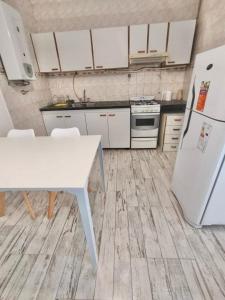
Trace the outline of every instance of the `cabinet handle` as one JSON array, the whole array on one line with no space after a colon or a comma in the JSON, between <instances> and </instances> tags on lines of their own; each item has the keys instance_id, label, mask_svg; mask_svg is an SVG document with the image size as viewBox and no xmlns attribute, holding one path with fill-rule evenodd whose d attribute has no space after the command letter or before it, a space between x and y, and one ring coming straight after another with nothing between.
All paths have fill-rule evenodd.
<instances>
[{"instance_id":1,"label":"cabinet handle","mask_svg":"<svg viewBox=\"0 0 225 300\"><path fill-rule=\"evenodd\" d=\"M148 52L152 53L156 53L158 51L156 50L151 50Z\"/></svg>"},{"instance_id":2,"label":"cabinet handle","mask_svg":"<svg viewBox=\"0 0 225 300\"><path fill-rule=\"evenodd\" d=\"M176 62L174 61L168 61L168 64L174 64Z\"/></svg>"},{"instance_id":3,"label":"cabinet handle","mask_svg":"<svg viewBox=\"0 0 225 300\"><path fill-rule=\"evenodd\" d=\"M180 128L174 128L173 131L180 131Z\"/></svg>"},{"instance_id":4,"label":"cabinet handle","mask_svg":"<svg viewBox=\"0 0 225 300\"><path fill-rule=\"evenodd\" d=\"M59 70L57 69L59 68L53 68L50 70L55 71Z\"/></svg>"},{"instance_id":5,"label":"cabinet handle","mask_svg":"<svg viewBox=\"0 0 225 300\"><path fill-rule=\"evenodd\" d=\"M178 140L180 138L176 137L173 137L172 140Z\"/></svg>"},{"instance_id":6,"label":"cabinet handle","mask_svg":"<svg viewBox=\"0 0 225 300\"><path fill-rule=\"evenodd\" d=\"M63 116L56 116L56 118L63 118Z\"/></svg>"},{"instance_id":7,"label":"cabinet handle","mask_svg":"<svg viewBox=\"0 0 225 300\"><path fill-rule=\"evenodd\" d=\"M174 121L182 121L182 119L174 119Z\"/></svg>"},{"instance_id":8,"label":"cabinet handle","mask_svg":"<svg viewBox=\"0 0 225 300\"><path fill-rule=\"evenodd\" d=\"M137 53L145 53L145 50L138 50Z\"/></svg>"},{"instance_id":9,"label":"cabinet handle","mask_svg":"<svg viewBox=\"0 0 225 300\"><path fill-rule=\"evenodd\" d=\"M92 69L92 67L90 66L86 66L85 69Z\"/></svg>"},{"instance_id":10,"label":"cabinet handle","mask_svg":"<svg viewBox=\"0 0 225 300\"><path fill-rule=\"evenodd\" d=\"M65 118L70 118L71 116L70 115L66 115Z\"/></svg>"},{"instance_id":11,"label":"cabinet handle","mask_svg":"<svg viewBox=\"0 0 225 300\"><path fill-rule=\"evenodd\" d=\"M114 114L109 114L110 117L114 117L116 115Z\"/></svg>"},{"instance_id":12,"label":"cabinet handle","mask_svg":"<svg viewBox=\"0 0 225 300\"><path fill-rule=\"evenodd\" d=\"M172 146L170 147L176 149L178 147L176 146Z\"/></svg>"},{"instance_id":13,"label":"cabinet handle","mask_svg":"<svg viewBox=\"0 0 225 300\"><path fill-rule=\"evenodd\" d=\"M103 66L96 66L96 68L103 68Z\"/></svg>"},{"instance_id":14,"label":"cabinet handle","mask_svg":"<svg viewBox=\"0 0 225 300\"><path fill-rule=\"evenodd\" d=\"M105 114L100 114L100 117L105 117L107 115Z\"/></svg>"}]
</instances>

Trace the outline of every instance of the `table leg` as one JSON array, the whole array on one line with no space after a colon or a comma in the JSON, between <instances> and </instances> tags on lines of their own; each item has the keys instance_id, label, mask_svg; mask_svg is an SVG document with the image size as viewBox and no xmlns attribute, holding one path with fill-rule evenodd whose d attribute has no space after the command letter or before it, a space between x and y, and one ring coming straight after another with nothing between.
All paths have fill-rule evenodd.
<instances>
[{"instance_id":1,"label":"table leg","mask_svg":"<svg viewBox=\"0 0 225 300\"><path fill-rule=\"evenodd\" d=\"M76 194L79 208L82 222L85 233L87 243L92 262L94 267L97 268L97 263L98 261L96 244L93 227L91 212L88 194L86 187L85 189L81 189L75 192Z\"/></svg>"},{"instance_id":2,"label":"table leg","mask_svg":"<svg viewBox=\"0 0 225 300\"><path fill-rule=\"evenodd\" d=\"M0 217L4 216L5 214L5 193L4 192L0 192Z\"/></svg>"},{"instance_id":3,"label":"table leg","mask_svg":"<svg viewBox=\"0 0 225 300\"><path fill-rule=\"evenodd\" d=\"M103 156L103 154L102 147L101 142L98 147L98 152L99 158L100 168L102 179L103 189L105 192L105 182L104 171Z\"/></svg>"}]
</instances>

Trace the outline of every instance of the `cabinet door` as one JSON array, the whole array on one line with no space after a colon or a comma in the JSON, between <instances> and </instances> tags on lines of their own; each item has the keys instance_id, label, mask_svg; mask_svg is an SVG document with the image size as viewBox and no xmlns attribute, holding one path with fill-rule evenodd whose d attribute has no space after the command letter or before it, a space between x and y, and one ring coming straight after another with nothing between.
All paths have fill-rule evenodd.
<instances>
[{"instance_id":1,"label":"cabinet door","mask_svg":"<svg viewBox=\"0 0 225 300\"><path fill-rule=\"evenodd\" d=\"M80 30L82 31L59 32L55 33L58 50L61 68L62 71L69 71L82 70L93 69L92 51L91 47L90 30Z\"/></svg>"},{"instance_id":2,"label":"cabinet door","mask_svg":"<svg viewBox=\"0 0 225 300\"><path fill-rule=\"evenodd\" d=\"M139 53L147 53L147 40L148 26L147 24L144 24L140 25L131 25L130 28L130 53L131 55Z\"/></svg>"},{"instance_id":3,"label":"cabinet door","mask_svg":"<svg viewBox=\"0 0 225 300\"><path fill-rule=\"evenodd\" d=\"M116 27L112 28L105 28L93 29L92 32L93 47L95 67L97 69L125 68L128 67L128 27Z\"/></svg>"},{"instance_id":4,"label":"cabinet door","mask_svg":"<svg viewBox=\"0 0 225 300\"><path fill-rule=\"evenodd\" d=\"M56 48L53 32L49 32L47 33L36 33L31 35L38 64L40 72L55 72L60 71L59 63Z\"/></svg>"},{"instance_id":5,"label":"cabinet door","mask_svg":"<svg viewBox=\"0 0 225 300\"><path fill-rule=\"evenodd\" d=\"M168 27L168 23L158 23L154 24L150 24L149 27L149 35L148 52L153 53L161 52L165 52L166 51L167 33Z\"/></svg>"},{"instance_id":6,"label":"cabinet door","mask_svg":"<svg viewBox=\"0 0 225 300\"><path fill-rule=\"evenodd\" d=\"M110 148L130 148L130 109L120 109L118 110L111 110L108 112L108 116L109 136L109 140Z\"/></svg>"},{"instance_id":7,"label":"cabinet door","mask_svg":"<svg viewBox=\"0 0 225 300\"><path fill-rule=\"evenodd\" d=\"M186 64L190 63L190 60L193 42L194 34L195 30L196 20L186 20L188 21L171 22L170 25L168 43L167 51L169 56L167 61L167 65Z\"/></svg>"},{"instance_id":8,"label":"cabinet door","mask_svg":"<svg viewBox=\"0 0 225 300\"><path fill-rule=\"evenodd\" d=\"M64 119L65 125L66 128L77 127L79 130L81 135L87 135L87 130L86 126L85 113L84 111L66 111L64 115Z\"/></svg>"},{"instance_id":9,"label":"cabinet door","mask_svg":"<svg viewBox=\"0 0 225 300\"><path fill-rule=\"evenodd\" d=\"M50 135L53 129L56 128L65 128L64 115L64 113L59 111L54 111L49 112L43 112L42 114L46 130L48 135Z\"/></svg>"},{"instance_id":10,"label":"cabinet door","mask_svg":"<svg viewBox=\"0 0 225 300\"><path fill-rule=\"evenodd\" d=\"M88 134L89 135L101 135L102 137L102 144L103 148L109 148L108 126L107 117L107 112L103 110L94 110L96 111L87 112L85 113L86 117L87 130Z\"/></svg>"}]
</instances>

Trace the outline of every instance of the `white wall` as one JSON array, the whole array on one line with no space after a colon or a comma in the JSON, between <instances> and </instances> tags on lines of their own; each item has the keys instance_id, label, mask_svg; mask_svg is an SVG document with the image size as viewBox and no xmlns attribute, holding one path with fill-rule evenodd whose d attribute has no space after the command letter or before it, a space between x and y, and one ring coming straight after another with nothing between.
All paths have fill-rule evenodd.
<instances>
[{"instance_id":1,"label":"white wall","mask_svg":"<svg viewBox=\"0 0 225 300\"><path fill-rule=\"evenodd\" d=\"M7 107L4 97L1 90L0 91L0 135L1 137L6 136L9 130L13 128L13 123Z\"/></svg>"},{"instance_id":2,"label":"white wall","mask_svg":"<svg viewBox=\"0 0 225 300\"><path fill-rule=\"evenodd\" d=\"M25 87L15 87L9 86L6 78L5 74L0 74L0 88L4 96L10 114L14 124L15 128L19 129L23 129L34 128L36 135L45 135L46 133L41 113L40 114L39 107L48 104L51 98L51 95L48 84L48 80L42 77L35 81L31 84L30 91L25 95L22 94L21 91Z\"/></svg>"}]
</instances>

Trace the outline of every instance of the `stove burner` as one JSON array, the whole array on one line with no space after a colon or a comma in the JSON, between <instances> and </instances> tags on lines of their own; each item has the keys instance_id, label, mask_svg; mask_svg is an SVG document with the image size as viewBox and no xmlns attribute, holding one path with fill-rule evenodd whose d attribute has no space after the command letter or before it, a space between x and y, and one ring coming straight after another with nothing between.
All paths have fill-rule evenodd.
<instances>
[{"instance_id":1,"label":"stove burner","mask_svg":"<svg viewBox=\"0 0 225 300\"><path fill-rule=\"evenodd\" d=\"M156 101L152 100L134 100L136 101L132 100L131 103L133 105L157 105L158 103Z\"/></svg>"}]
</instances>

